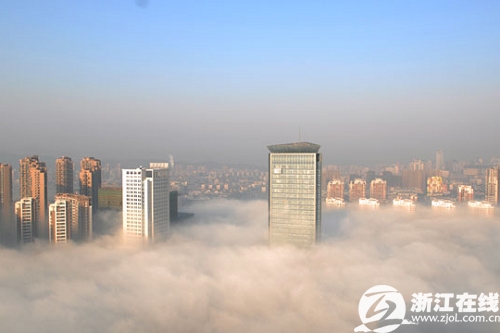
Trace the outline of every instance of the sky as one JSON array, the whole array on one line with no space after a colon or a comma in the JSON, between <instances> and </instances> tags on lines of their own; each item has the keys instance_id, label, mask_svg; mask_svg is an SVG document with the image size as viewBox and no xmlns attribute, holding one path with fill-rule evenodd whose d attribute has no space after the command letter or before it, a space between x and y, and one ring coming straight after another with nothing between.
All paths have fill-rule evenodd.
<instances>
[{"instance_id":1,"label":"sky","mask_svg":"<svg viewBox=\"0 0 500 333\"><path fill-rule=\"evenodd\" d=\"M499 156L497 128L500 118L500 3L496 1L184 1L32 1L4 1L0 13L0 154L68 156L95 156L102 159L166 159L170 153L179 161L267 164L267 145L301 140L321 144L325 163L373 163L407 161L413 158L433 158L435 151L444 150L445 158L467 160L477 157Z\"/></svg>"},{"instance_id":2,"label":"sky","mask_svg":"<svg viewBox=\"0 0 500 333\"><path fill-rule=\"evenodd\" d=\"M0 267L9 268L0 270L0 319L3 331L15 333L32 332L97 332L113 333L142 332L319 332L352 332L361 323L357 308L361 297L368 289L380 284L392 286L400 292L406 303L406 318L411 320L411 302L413 293L486 294L500 290L499 225L497 219L477 216L464 211L440 213L420 205L414 213L397 212L389 207L375 211L352 210L325 211L323 215L323 242L311 249L267 246L267 201L215 201L199 202L189 208L196 214L192 223L174 226L169 240L154 247L136 248L123 244L118 235L95 237L93 242L56 247L40 243L25 246L20 250L1 248ZM394 332L407 333L489 333L498 332L498 323L474 324L422 324L416 325L402 325ZM106 217L110 225L117 216L108 213ZM488 316L499 313L482 312L476 314ZM118 218L117 234L121 230ZM455 297L450 304L455 308Z\"/></svg>"}]
</instances>

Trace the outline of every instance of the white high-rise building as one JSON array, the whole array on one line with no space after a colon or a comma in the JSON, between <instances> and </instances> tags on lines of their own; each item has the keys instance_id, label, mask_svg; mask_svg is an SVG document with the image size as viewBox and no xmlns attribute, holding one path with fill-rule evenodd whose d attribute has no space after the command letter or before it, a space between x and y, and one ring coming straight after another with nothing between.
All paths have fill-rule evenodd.
<instances>
[{"instance_id":1,"label":"white high-rise building","mask_svg":"<svg viewBox=\"0 0 500 333\"><path fill-rule=\"evenodd\" d=\"M69 204L66 200L57 199L54 203L49 205L49 239L50 243L55 244L63 244L68 242L69 238L69 229L68 220Z\"/></svg>"},{"instance_id":2,"label":"white high-rise building","mask_svg":"<svg viewBox=\"0 0 500 333\"><path fill-rule=\"evenodd\" d=\"M34 229L36 225L36 221L37 217L36 212L36 199L32 197L26 197L15 203L15 210L17 221L17 235L18 243L22 244L27 243L33 242L34 238Z\"/></svg>"},{"instance_id":3,"label":"white high-rise building","mask_svg":"<svg viewBox=\"0 0 500 333\"><path fill-rule=\"evenodd\" d=\"M170 221L170 209L169 205L170 201L169 195L170 185L168 163L151 163L149 168L126 169L122 169L123 213L123 233L126 238L139 238L154 241L166 239L169 231Z\"/></svg>"},{"instance_id":4,"label":"white high-rise building","mask_svg":"<svg viewBox=\"0 0 500 333\"><path fill-rule=\"evenodd\" d=\"M321 229L321 156L318 152L320 145L304 142L297 143L283 144L268 146L270 152L269 157L269 236L270 244L291 244L305 246L314 244L320 240Z\"/></svg>"},{"instance_id":5,"label":"white high-rise building","mask_svg":"<svg viewBox=\"0 0 500 333\"><path fill-rule=\"evenodd\" d=\"M67 243L69 239L76 241L86 241L92 239L92 213L91 198L88 196L73 194L61 193L56 195L55 202L49 206L49 241L54 244L61 243Z\"/></svg>"}]
</instances>

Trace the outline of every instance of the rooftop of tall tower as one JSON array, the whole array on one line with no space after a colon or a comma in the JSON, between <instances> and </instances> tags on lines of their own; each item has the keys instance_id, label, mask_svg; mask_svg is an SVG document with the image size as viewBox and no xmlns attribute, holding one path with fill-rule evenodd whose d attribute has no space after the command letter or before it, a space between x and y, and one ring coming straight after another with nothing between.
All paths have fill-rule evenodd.
<instances>
[{"instance_id":1,"label":"rooftop of tall tower","mask_svg":"<svg viewBox=\"0 0 500 333\"><path fill-rule=\"evenodd\" d=\"M306 142L297 142L293 143L281 144L267 146L267 147L271 153L316 153L319 151L320 145L312 143Z\"/></svg>"}]
</instances>

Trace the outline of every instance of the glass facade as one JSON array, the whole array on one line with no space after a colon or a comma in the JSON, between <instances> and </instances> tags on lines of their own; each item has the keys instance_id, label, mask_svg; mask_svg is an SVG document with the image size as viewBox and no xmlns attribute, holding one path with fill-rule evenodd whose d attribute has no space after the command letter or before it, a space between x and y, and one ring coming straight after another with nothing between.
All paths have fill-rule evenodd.
<instances>
[{"instance_id":1,"label":"glass facade","mask_svg":"<svg viewBox=\"0 0 500 333\"><path fill-rule=\"evenodd\" d=\"M319 241L321 232L321 154L314 152L304 152L296 146L298 152L273 152L275 147L282 147L286 145L269 146L270 151L269 160L269 230L270 244L291 244L309 246Z\"/></svg>"}]
</instances>

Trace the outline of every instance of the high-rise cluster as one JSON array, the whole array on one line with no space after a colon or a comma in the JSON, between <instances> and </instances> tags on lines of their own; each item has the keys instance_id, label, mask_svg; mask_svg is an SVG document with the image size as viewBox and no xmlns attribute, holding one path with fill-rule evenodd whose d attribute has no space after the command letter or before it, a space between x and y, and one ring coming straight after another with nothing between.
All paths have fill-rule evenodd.
<instances>
[{"instance_id":1,"label":"high-rise cluster","mask_svg":"<svg viewBox=\"0 0 500 333\"><path fill-rule=\"evenodd\" d=\"M81 161L80 188L83 193L77 194L73 191L74 175L74 164L71 158L64 156L56 160L56 169L55 176L56 194L54 203L48 205L47 189L48 173L46 164L40 161L37 155L21 159L19 172L20 198L12 210L12 186L12 167L2 164L0 167L0 211L14 211L16 218L16 223L11 224L16 227L17 241L22 244L32 242L37 238L48 240L52 243L63 243L69 240L82 241L90 239L92 235L92 204L98 200L97 191L101 184L100 161L93 158L86 157Z\"/></svg>"}]
</instances>

